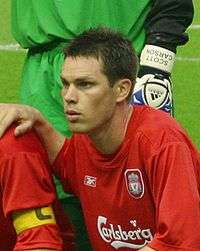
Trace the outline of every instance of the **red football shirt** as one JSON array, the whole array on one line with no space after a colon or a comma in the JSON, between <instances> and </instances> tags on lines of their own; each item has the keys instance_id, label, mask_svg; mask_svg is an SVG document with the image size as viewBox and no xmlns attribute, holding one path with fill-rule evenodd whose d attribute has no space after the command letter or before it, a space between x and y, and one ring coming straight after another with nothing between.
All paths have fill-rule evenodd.
<instances>
[{"instance_id":1,"label":"red football shirt","mask_svg":"<svg viewBox=\"0 0 200 251\"><path fill-rule=\"evenodd\" d=\"M17 210L32 208L36 208L52 204L55 200L55 192L51 177L48 168L48 159L46 153L36 135L32 132L18 138L14 137L13 130L9 130L0 141L0 200L2 203L0 207L0 250L7 251L12 251L16 241L15 232L11 223L11 213ZM38 227L33 230L24 231L18 240L17 249L22 250L43 247L45 243L45 248L56 248L61 249L62 244L57 227L53 225L51 226L45 225L47 226L42 228Z\"/></svg>"},{"instance_id":2,"label":"red football shirt","mask_svg":"<svg viewBox=\"0 0 200 251\"><path fill-rule=\"evenodd\" d=\"M148 245L156 250L169 251L180 250L200 251L200 237L199 233L200 225L200 203L198 187L200 180L200 164L199 155L185 133L174 119L165 113L148 107L136 106L131 117L123 144L119 148L114 154L106 155L99 152L87 136L83 134L75 134L71 139L66 141L55 162L55 172L61 177L65 190L71 190L80 198L90 238L94 251L124 250L137 250Z\"/></svg>"}]
</instances>

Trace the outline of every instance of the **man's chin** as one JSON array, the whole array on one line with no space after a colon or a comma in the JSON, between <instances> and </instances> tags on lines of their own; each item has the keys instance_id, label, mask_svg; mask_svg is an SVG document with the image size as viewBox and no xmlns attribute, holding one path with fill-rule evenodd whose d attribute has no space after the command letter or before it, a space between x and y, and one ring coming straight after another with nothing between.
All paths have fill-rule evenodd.
<instances>
[{"instance_id":1,"label":"man's chin","mask_svg":"<svg viewBox=\"0 0 200 251\"><path fill-rule=\"evenodd\" d=\"M88 129L80 125L73 123L69 123L69 130L73 133L88 133Z\"/></svg>"}]
</instances>

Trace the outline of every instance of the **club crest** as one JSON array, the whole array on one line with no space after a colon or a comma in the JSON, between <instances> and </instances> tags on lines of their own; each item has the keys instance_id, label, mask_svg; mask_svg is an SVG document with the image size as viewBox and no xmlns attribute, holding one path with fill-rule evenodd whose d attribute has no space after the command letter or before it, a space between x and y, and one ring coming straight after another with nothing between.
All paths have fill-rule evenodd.
<instances>
[{"instance_id":1,"label":"club crest","mask_svg":"<svg viewBox=\"0 0 200 251\"><path fill-rule=\"evenodd\" d=\"M127 169L125 172L125 178L127 189L130 195L137 199L141 198L144 194L144 184L142 174L140 170L138 169Z\"/></svg>"}]
</instances>

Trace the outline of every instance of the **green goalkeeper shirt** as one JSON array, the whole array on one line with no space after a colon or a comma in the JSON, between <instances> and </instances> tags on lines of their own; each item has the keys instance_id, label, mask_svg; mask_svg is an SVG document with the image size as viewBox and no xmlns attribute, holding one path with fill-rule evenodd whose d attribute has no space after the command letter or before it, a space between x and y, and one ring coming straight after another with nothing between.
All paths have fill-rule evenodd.
<instances>
[{"instance_id":1,"label":"green goalkeeper shirt","mask_svg":"<svg viewBox=\"0 0 200 251\"><path fill-rule=\"evenodd\" d=\"M73 38L74 36L91 27L106 26L119 31L126 35L133 43L136 51L140 52L143 47L145 39L145 34L144 23L150 9L150 0L142 0L138 1L134 0L125 0L123 1L115 0L43 0L12 0L12 31L15 38L23 48L30 48L61 40L67 41Z\"/></svg>"}]
</instances>

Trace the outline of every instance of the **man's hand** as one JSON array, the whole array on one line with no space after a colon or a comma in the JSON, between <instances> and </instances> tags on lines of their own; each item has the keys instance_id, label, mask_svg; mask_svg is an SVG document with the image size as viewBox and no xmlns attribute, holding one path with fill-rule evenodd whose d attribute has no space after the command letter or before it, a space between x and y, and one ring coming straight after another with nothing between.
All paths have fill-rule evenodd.
<instances>
[{"instance_id":1,"label":"man's hand","mask_svg":"<svg viewBox=\"0 0 200 251\"><path fill-rule=\"evenodd\" d=\"M158 46L146 44L141 53L140 62L140 67L134 90L132 97L132 103L142 105L148 105L157 109L160 109L164 111L173 114L172 85L170 80L170 76L175 59L175 53L167 49Z\"/></svg>"},{"instance_id":2,"label":"man's hand","mask_svg":"<svg viewBox=\"0 0 200 251\"><path fill-rule=\"evenodd\" d=\"M37 110L32 107L26 105L14 104L0 104L0 137L2 137L5 132L10 125L14 122L17 122L18 125L16 127L14 132L16 137L22 134L31 129L36 121L40 118L40 114Z\"/></svg>"},{"instance_id":3,"label":"man's hand","mask_svg":"<svg viewBox=\"0 0 200 251\"><path fill-rule=\"evenodd\" d=\"M52 126L42 115L38 110L32 107L26 105L14 104L0 104L0 139L7 129L13 122L17 122L17 125L14 131L15 136L21 135L28 131L34 127L38 135L42 141L44 146L46 149L49 157L49 161L52 162L54 161L63 144L65 140L65 137L55 130Z\"/></svg>"},{"instance_id":4,"label":"man's hand","mask_svg":"<svg viewBox=\"0 0 200 251\"><path fill-rule=\"evenodd\" d=\"M136 83L133 94L133 98L132 102L135 104L142 105L148 105L157 109L163 110L164 111L170 113L172 108L172 100L171 83L169 79L170 78L166 78L161 74L147 74L139 78L138 76Z\"/></svg>"}]
</instances>

